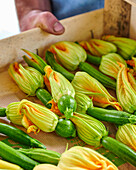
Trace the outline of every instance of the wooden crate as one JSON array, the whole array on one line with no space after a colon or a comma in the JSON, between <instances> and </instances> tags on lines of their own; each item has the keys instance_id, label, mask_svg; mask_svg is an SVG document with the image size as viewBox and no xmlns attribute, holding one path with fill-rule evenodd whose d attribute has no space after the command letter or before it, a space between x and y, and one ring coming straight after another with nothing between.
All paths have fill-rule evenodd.
<instances>
[{"instance_id":1,"label":"wooden crate","mask_svg":"<svg viewBox=\"0 0 136 170\"><path fill-rule=\"evenodd\" d=\"M10 63L15 61L22 62L22 56L25 53L20 49L26 49L30 51L35 52L38 48L39 55L44 58L44 51L52 44L59 41L65 40L70 41L74 41L87 40L92 37L96 38L100 38L104 34L111 34L119 36L129 37L135 39L136 39L136 26L135 22L136 14L136 0L105 0L105 8L98 10L79 15L69 18L62 20L61 22L65 27L66 30L64 34L59 36L51 35L42 31L41 29L37 28L24 32L15 36L10 37L2 40L0 40L0 101L0 106L5 107L12 102L19 101L24 98L28 98L24 93L19 90L19 89L9 76L7 69ZM29 135L36 138L42 142L46 145L48 149L55 150L61 153L65 150L66 144L68 142L70 147L76 144L81 145L85 145L83 142L78 140L77 138L72 142L58 136L54 133L45 133L41 132L35 136L33 133ZM121 170L132 170L136 169L136 168L129 164L126 163L118 167ZM0 119L0 121L5 122L11 124L7 119ZM28 97L32 101L38 101L33 97ZM113 126L110 127L113 131L115 130ZM1 136L1 139L5 139L5 137ZM21 129L25 131L22 127Z\"/></svg>"}]
</instances>

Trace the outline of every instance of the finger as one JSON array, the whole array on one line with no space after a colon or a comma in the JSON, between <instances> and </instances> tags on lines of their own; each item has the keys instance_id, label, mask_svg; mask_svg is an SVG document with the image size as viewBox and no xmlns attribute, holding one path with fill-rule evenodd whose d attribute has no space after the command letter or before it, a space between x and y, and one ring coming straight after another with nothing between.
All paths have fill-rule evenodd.
<instances>
[{"instance_id":1,"label":"finger","mask_svg":"<svg viewBox=\"0 0 136 170\"><path fill-rule=\"evenodd\" d=\"M35 23L36 25L37 26L44 30L44 31L57 35L63 34L65 30L63 26L54 15L50 12L46 11L47 12L42 12L38 15L37 19L37 23Z\"/></svg>"}]
</instances>

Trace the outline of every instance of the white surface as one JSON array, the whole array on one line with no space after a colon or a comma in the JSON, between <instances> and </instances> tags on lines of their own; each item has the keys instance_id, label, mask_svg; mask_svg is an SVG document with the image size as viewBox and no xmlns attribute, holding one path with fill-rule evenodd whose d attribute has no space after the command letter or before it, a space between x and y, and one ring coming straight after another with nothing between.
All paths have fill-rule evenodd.
<instances>
[{"instance_id":1,"label":"white surface","mask_svg":"<svg viewBox=\"0 0 136 170\"><path fill-rule=\"evenodd\" d=\"M20 32L19 27L18 20L16 12L15 4L14 0L0 0L0 39L6 38L13 35L18 34Z\"/></svg>"}]
</instances>

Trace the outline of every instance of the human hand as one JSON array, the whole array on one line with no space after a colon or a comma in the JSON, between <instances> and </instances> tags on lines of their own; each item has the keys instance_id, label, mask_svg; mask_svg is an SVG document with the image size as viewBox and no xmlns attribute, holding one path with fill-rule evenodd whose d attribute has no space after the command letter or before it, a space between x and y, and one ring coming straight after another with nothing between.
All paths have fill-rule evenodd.
<instances>
[{"instance_id":1,"label":"human hand","mask_svg":"<svg viewBox=\"0 0 136 170\"><path fill-rule=\"evenodd\" d=\"M20 22L20 27L21 31L25 31L36 27L39 27L46 32L56 35L58 35L63 34L65 30L63 26L58 20L51 12L47 11L44 12L39 10L33 10L31 11L22 18Z\"/></svg>"}]
</instances>

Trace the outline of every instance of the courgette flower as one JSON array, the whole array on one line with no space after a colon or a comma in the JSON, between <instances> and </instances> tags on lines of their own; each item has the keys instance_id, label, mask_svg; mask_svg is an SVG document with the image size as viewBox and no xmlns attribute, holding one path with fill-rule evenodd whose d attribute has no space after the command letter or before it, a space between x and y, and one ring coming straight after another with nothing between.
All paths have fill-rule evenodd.
<instances>
[{"instance_id":1,"label":"courgette flower","mask_svg":"<svg viewBox=\"0 0 136 170\"><path fill-rule=\"evenodd\" d=\"M44 67L47 65L45 61L39 56L25 49L21 49L28 54L28 56L24 55L23 58L28 65L29 66L34 68L40 72L42 74L44 74Z\"/></svg>"},{"instance_id":2,"label":"courgette flower","mask_svg":"<svg viewBox=\"0 0 136 170\"><path fill-rule=\"evenodd\" d=\"M136 110L136 81L133 76L129 71L128 73L128 68L127 68L123 65L120 66L122 67L119 71L117 78L117 86L116 90L117 98L124 110L130 113L134 113Z\"/></svg>"},{"instance_id":3,"label":"courgette flower","mask_svg":"<svg viewBox=\"0 0 136 170\"><path fill-rule=\"evenodd\" d=\"M113 44L112 43L97 39L92 39L88 41L82 41L79 43L85 50L89 51L92 55L100 57L109 53L116 52L117 50L116 46Z\"/></svg>"},{"instance_id":4,"label":"courgette flower","mask_svg":"<svg viewBox=\"0 0 136 170\"><path fill-rule=\"evenodd\" d=\"M93 104L92 99L91 99L86 95L82 93L78 93L78 91L75 95L75 98L77 103L77 107L76 112L83 113L84 115L89 107L93 107Z\"/></svg>"},{"instance_id":5,"label":"courgette flower","mask_svg":"<svg viewBox=\"0 0 136 170\"><path fill-rule=\"evenodd\" d=\"M105 74L110 76L116 79L119 71L121 67L120 67L119 63L121 63L127 67L127 65L124 59L119 55L115 53L109 53L109 54L102 56L102 58L99 68L99 70Z\"/></svg>"},{"instance_id":6,"label":"courgette flower","mask_svg":"<svg viewBox=\"0 0 136 170\"><path fill-rule=\"evenodd\" d=\"M63 153L62 154L59 162L58 167L63 170L118 170L118 168L109 160L94 150L86 147L76 146L73 147Z\"/></svg>"},{"instance_id":7,"label":"courgette flower","mask_svg":"<svg viewBox=\"0 0 136 170\"><path fill-rule=\"evenodd\" d=\"M75 91L73 87L69 81L61 74L53 70L52 70L50 66L46 66L44 70L45 70L46 76L45 74L46 80L45 78L45 83L47 86L47 88L50 84L51 92L52 96L55 103L58 103L58 100L64 95L69 95L73 97L75 96Z\"/></svg>"},{"instance_id":8,"label":"courgette flower","mask_svg":"<svg viewBox=\"0 0 136 170\"><path fill-rule=\"evenodd\" d=\"M6 115L9 120L14 124L22 126L22 123L23 115L21 115L17 112L20 110L18 110L20 102L14 102L12 103L11 103L7 106L6 111Z\"/></svg>"},{"instance_id":9,"label":"courgette flower","mask_svg":"<svg viewBox=\"0 0 136 170\"><path fill-rule=\"evenodd\" d=\"M130 124L126 124L124 125L119 127L117 132L116 135L116 139L121 142L128 146L134 150L136 151L136 125Z\"/></svg>"},{"instance_id":10,"label":"courgette flower","mask_svg":"<svg viewBox=\"0 0 136 170\"><path fill-rule=\"evenodd\" d=\"M20 102L19 109L19 113L25 115L27 119L31 121L34 125L40 129L45 132L50 132L54 131L58 122L58 118L56 114L55 114L51 111L45 107L41 105L34 103L31 102L25 99L24 99Z\"/></svg>"},{"instance_id":11,"label":"courgette flower","mask_svg":"<svg viewBox=\"0 0 136 170\"><path fill-rule=\"evenodd\" d=\"M76 70L80 62L84 62L86 60L87 56L86 51L79 45L73 42L65 41L62 41L58 42L50 46L51 47L47 50L50 51L54 54L55 54L56 57L59 62L67 69L71 71Z\"/></svg>"},{"instance_id":12,"label":"courgette flower","mask_svg":"<svg viewBox=\"0 0 136 170\"><path fill-rule=\"evenodd\" d=\"M103 40L113 43L115 46L116 44L117 49L117 53L121 55L125 60L129 60L130 59L135 55L136 55L136 41L129 38L120 37L116 37L112 35L106 35L102 37Z\"/></svg>"},{"instance_id":13,"label":"courgette flower","mask_svg":"<svg viewBox=\"0 0 136 170\"><path fill-rule=\"evenodd\" d=\"M75 112L73 116L69 119L75 124L79 138L88 144L92 146L93 146L97 147L101 145L101 140L103 136L107 136L108 134L108 132L107 132L105 127L101 122L94 118L85 114L83 114Z\"/></svg>"},{"instance_id":14,"label":"courgette flower","mask_svg":"<svg viewBox=\"0 0 136 170\"><path fill-rule=\"evenodd\" d=\"M106 89L101 83L91 76L85 72L77 72L75 75L74 80L73 78L72 84L76 92L85 94L91 98L92 98L93 104L96 106L102 107L104 108L110 105L117 109L118 110L122 110L122 108L115 98L109 94L109 93Z\"/></svg>"},{"instance_id":15,"label":"courgette flower","mask_svg":"<svg viewBox=\"0 0 136 170\"><path fill-rule=\"evenodd\" d=\"M43 77L41 73L35 69L31 67L24 67L20 64L16 63L12 64L11 64L8 70L10 75L16 83L19 86L22 91L31 96L34 96L37 89L39 88L43 88L44 86L44 82Z\"/></svg>"}]
</instances>

